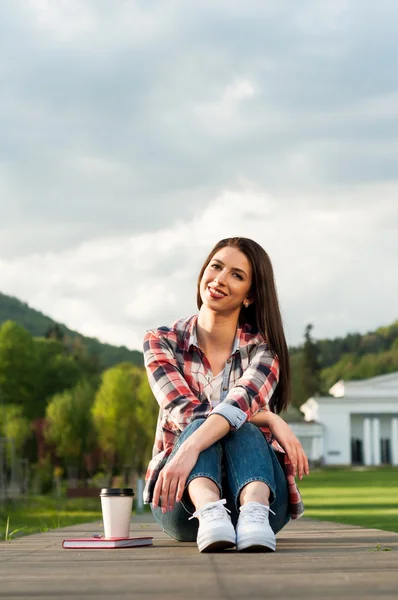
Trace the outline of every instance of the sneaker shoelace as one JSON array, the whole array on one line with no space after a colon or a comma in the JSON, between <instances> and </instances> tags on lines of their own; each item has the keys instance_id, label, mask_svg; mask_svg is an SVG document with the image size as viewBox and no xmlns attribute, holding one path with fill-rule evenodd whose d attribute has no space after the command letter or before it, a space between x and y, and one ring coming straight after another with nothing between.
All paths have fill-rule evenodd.
<instances>
[{"instance_id":1,"label":"sneaker shoelace","mask_svg":"<svg viewBox=\"0 0 398 600\"><path fill-rule=\"evenodd\" d=\"M263 523L268 520L269 514L270 511L275 516L275 512L272 511L269 506L258 504L260 503L249 503L240 507L241 516L246 522L257 523Z\"/></svg>"},{"instance_id":2,"label":"sneaker shoelace","mask_svg":"<svg viewBox=\"0 0 398 600\"><path fill-rule=\"evenodd\" d=\"M208 522L221 519L227 517L226 512L230 513L231 511L225 507L226 501L224 498L215 502L206 504L202 508L197 510L188 520L195 518L199 518Z\"/></svg>"}]
</instances>

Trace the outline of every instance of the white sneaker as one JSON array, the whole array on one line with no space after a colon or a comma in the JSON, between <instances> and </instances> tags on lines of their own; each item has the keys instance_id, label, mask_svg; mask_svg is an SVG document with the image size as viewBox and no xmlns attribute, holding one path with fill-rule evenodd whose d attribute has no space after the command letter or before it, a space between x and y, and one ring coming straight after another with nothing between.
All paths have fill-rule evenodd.
<instances>
[{"instance_id":1,"label":"white sneaker","mask_svg":"<svg viewBox=\"0 0 398 600\"><path fill-rule=\"evenodd\" d=\"M197 537L197 543L200 552L206 552L234 547L236 544L236 536L234 528L229 515L230 511L222 505L226 504L226 500L222 499L215 502L208 503L194 513L190 519L195 517L199 519L199 527Z\"/></svg>"},{"instance_id":2,"label":"white sneaker","mask_svg":"<svg viewBox=\"0 0 398 600\"><path fill-rule=\"evenodd\" d=\"M276 547L276 537L269 523L269 512L273 512L269 507L256 502L250 502L240 507L240 515L238 521L236 530L237 540L237 551L253 551L262 552L275 551Z\"/></svg>"}]
</instances>

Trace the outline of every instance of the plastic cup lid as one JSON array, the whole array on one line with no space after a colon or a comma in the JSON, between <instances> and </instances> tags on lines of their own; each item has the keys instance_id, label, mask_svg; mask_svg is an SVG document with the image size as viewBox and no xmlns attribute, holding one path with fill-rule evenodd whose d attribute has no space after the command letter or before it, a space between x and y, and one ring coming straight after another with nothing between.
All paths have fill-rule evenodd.
<instances>
[{"instance_id":1,"label":"plastic cup lid","mask_svg":"<svg viewBox=\"0 0 398 600\"><path fill-rule=\"evenodd\" d=\"M100 494L101 497L111 497L130 496L130 497L134 496L134 492L132 488L102 488Z\"/></svg>"}]
</instances>

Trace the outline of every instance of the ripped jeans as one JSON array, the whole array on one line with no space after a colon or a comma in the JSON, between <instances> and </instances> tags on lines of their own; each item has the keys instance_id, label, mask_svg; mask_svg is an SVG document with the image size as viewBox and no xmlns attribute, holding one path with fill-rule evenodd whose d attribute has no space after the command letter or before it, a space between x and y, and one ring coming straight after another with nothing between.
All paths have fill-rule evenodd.
<instances>
[{"instance_id":1,"label":"ripped jeans","mask_svg":"<svg viewBox=\"0 0 398 600\"><path fill-rule=\"evenodd\" d=\"M275 534L281 530L290 519L288 488L284 472L273 449L256 425L246 422L238 429L229 433L219 441L200 453L198 459L187 480L184 496L180 502L175 504L173 510L163 514L160 507L155 508L151 507L154 517L165 533L178 541L190 542L196 540L198 525L197 519L188 520L195 510L187 491L188 484L196 477L206 477L214 481L220 491L220 497L227 500L226 506L231 512L231 518L235 527L239 513L239 495L244 486L253 481L263 481L270 489L270 505L275 515L269 513L269 522ZM181 434L168 460L174 456L182 442L201 426L205 419L197 419L187 426Z\"/></svg>"}]
</instances>

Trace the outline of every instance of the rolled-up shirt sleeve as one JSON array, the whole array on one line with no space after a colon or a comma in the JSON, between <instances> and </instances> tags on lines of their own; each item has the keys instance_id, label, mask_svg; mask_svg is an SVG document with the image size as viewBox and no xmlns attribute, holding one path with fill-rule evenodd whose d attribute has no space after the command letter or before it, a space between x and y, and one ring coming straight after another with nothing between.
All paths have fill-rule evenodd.
<instances>
[{"instance_id":1,"label":"rolled-up shirt sleeve","mask_svg":"<svg viewBox=\"0 0 398 600\"><path fill-rule=\"evenodd\" d=\"M224 417L229 423L233 429L237 429L247 420L247 416L245 412L238 408L230 404L229 404L223 402L218 405L212 410L211 415L218 414Z\"/></svg>"},{"instance_id":2,"label":"rolled-up shirt sleeve","mask_svg":"<svg viewBox=\"0 0 398 600\"><path fill-rule=\"evenodd\" d=\"M279 379L279 361L275 354L270 351L267 344L263 343L255 347L250 357L248 366L240 377L229 391L225 399L218 405L213 410L211 414L218 414L224 417L230 424L232 428L237 429L249 418L253 416L260 410L269 410L269 402L277 386Z\"/></svg>"}]
</instances>

